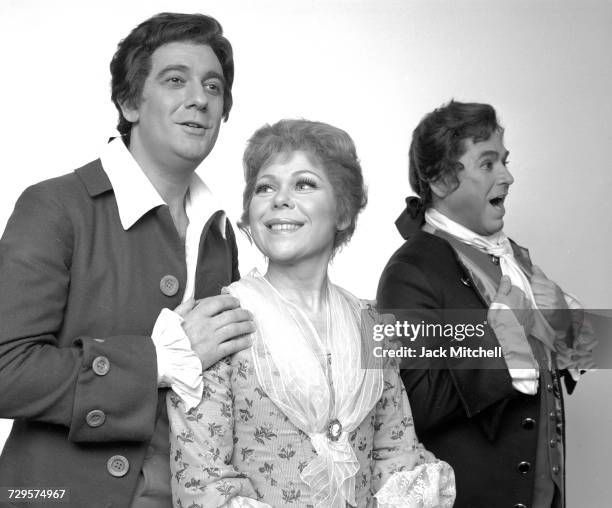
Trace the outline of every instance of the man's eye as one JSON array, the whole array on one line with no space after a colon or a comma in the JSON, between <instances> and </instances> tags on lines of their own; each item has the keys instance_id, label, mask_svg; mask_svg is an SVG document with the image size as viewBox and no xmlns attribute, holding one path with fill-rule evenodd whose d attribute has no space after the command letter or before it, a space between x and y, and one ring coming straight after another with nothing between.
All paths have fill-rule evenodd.
<instances>
[{"instance_id":1,"label":"man's eye","mask_svg":"<svg viewBox=\"0 0 612 508\"><path fill-rule=\"evenodd\" d=\"M210 93L214 95L219 95L223 93L223 88L219 83L213 82L205 82L204 86L208 91Z\"/></svg>"},{"instance_id":2,"label":"man's eye","mask_svg":"<svg viewBox=\"0 0 612 508\"><path fill-rule=\"evenodd\" d=\"M316 188L317 186L315 181L310 179L300 179L296 184L296 189L299 190L308 190Z\"/></svg>"},{"instance_id":3,"label":"man's eye","mask_svg":"<svg viewBox=\"0 0 612 508\"><path fill-rule=\"evenodd\" d=\"M166 82L173 86L179 86L183 84L185 82L184 81L181 77L177 76L171 76L166 79Z\"/></svg>"}]
</instances>

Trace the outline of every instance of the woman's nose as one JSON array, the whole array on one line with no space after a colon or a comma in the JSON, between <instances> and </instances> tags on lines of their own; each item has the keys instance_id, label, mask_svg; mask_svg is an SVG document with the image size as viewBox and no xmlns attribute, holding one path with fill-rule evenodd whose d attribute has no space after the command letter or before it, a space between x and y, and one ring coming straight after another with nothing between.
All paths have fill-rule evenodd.
<instances>
[{"instance_id":1,"label":"woman's nose","mask_svg":"<svg viewBox=\"0 0 612 508\"><path fill-rule=\"evenodd\" d=\"M273 208L280 208L284 207L293 208L293 201L290 190L286 187L282 186L284 187L279 188L275 194L273 200Z\"/></svg>"}]
</instances>

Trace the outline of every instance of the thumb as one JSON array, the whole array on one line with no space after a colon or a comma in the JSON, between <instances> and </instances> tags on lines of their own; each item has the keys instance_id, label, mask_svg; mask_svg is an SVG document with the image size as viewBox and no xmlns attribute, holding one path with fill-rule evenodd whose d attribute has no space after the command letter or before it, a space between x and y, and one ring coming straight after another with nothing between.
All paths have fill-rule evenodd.
<instances>
[{"instance_id":1,"label":"thumb","mask_svg":"<svg viewBox=\"0 0 612 508\"><path fill-rule=\"evenodd\" d=\"M184 318L188 312L192 310L195 306L195 300L192 296L192 298L190 298L186 301L178 305L174 310L179 315Z\"/></svg>"}]
</instances>

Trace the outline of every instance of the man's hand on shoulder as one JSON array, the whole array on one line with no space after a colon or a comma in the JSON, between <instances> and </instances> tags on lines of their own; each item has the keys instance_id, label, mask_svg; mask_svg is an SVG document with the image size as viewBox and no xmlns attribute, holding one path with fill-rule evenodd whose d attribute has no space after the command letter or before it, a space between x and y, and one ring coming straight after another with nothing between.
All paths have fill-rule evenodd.
<instances>
[{"instance_id":1,"label":"man's hand on shoulder","mask_svg":"<svg viewBox=\"0 0 612 508\"><path fill-rule=\"evenodd\" d=\"M184 318L183 327L189 339L194 351L202 363L203 370L207 369L221 359L251 346L252 341L249 335L255 331L255 327L251 313L240 307L239 299L227 294L223 294L194 301L190 300L178 306L174 311Z\"/></svg>"},{"instance_id":2,"label":"man's hand on shoulder","mask_svg":"<svg viewBox=\"0 0 612 508\"><path fill-rule=\"evenodd\" d=\"M534 265L532 269L532 275L530 280L531 286L538 308L552 327L558 331L567 331L571 324L571 316L565 298L564 293L558 285L548 278L538 266Z\"/></svg>"}]
</instances>

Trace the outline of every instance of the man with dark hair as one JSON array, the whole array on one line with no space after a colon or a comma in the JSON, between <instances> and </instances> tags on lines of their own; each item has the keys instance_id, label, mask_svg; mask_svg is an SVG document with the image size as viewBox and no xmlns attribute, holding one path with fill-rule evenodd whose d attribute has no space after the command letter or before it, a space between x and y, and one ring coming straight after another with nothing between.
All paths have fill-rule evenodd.
<instances>
[{"instance_id":1,"label":"man with dark hair","mask_svg":"<svg viewBox=\"0 0 612 508\"><path fill-rule=\"evenodd\" d=\"M508 239L502 231L506 196L514 180L507 167L508 152L503 144L503 132L491 105L451 102L427 115L414 130L410 151L410 184L419 197L407 198L407 207L396 223L406 242L393 254L381 276L377 298L380 309L402 309L411 316L441 322L454 310L470 323L486 323L482 344L503 352L499 357L471 358L468 369L459 361L423 359L401 373L413 410L417 434L426 447L455 469L457 488L456 507L560 507L564 505L564 415L559 376L564 376L569 393L573 390L579 371L593 366L591 351L595 344L589 327L580 325L581 313L567 310L579 306L531 262L528 251ZM443 344L470 346L462 337L437 338Z\"/></svg>"},{"instance_id":2,"label":"man with dark hair","mask_svg":"<svg viewBox=\"0 0 612 508\"><path fill-rule=\"evenodd\" d=\"M227 218L195 171L215 145L222 118L227 119L232 103L233 51L218 22L209 16L163 13L146 20L121 41L111 63L112 98L119 111L119 137L111 141L98 159L69 174L31 186L20 196L0 243L0 387L0 417L16 419L0 460L0 502L40 506L42 497L80 508L110 506L147 508L171 506L166 393L170 386L192 407L198 403L202 389L202 371L225 356L247 347L253 326L250 314L230 295L220 295L221 289L239 278L235 237ZM17 489L36 489L40 492L31 501L15 498Z\"/></svg>"}]
</instances>

